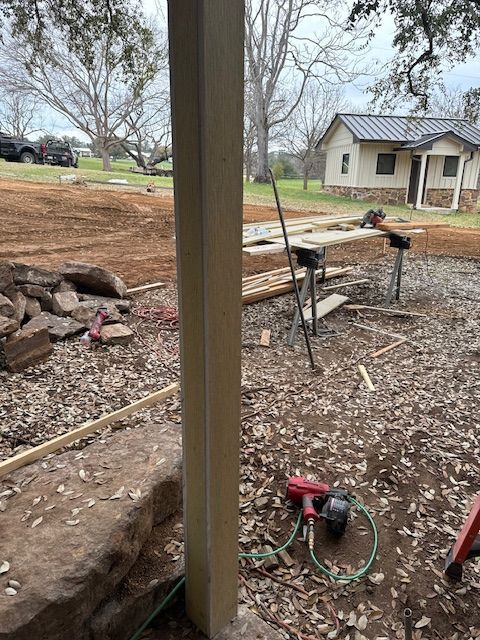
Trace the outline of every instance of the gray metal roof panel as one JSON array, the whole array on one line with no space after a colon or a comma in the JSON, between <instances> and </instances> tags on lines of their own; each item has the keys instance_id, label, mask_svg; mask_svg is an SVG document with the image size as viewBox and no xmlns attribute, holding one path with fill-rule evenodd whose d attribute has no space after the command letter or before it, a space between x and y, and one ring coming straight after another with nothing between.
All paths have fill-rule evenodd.
<instances>
[{"instance_id":1,"label":"gray metal roof panel","mask_svg":"<svg viewBox=\"0 0 480 640\"><path fill-rule=\"evenodd\" d=\"M336 118L340 119L359 141L372 142L394 142L405 143L419 138L424 135L435 134L451 131L472 144L480 146L480 129L466 120L451 118L444 118L400 116L347 114L337 114Z\"/></svg>"}]
</instances>

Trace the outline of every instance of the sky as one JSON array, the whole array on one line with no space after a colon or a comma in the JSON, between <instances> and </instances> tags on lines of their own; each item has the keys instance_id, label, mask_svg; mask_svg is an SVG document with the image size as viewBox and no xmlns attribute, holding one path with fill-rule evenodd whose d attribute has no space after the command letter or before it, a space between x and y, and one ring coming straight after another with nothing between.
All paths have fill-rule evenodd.
<instances>
[{"instance_id":1,"label":"sky","mask_svg":"<svg viewBox=\"0 0 480 640\"><path fill-rule=\"evenodd\" d=\"M394 31L394 22L390 14L382 17L382 24L370 42L367 58L369 68L379 67L395 55L395 51L392 47L392 42ZM444 73L443 80L446 86L450 89L460 88L466 90L473 86L480 86L480 55L474 59ZM346 100L358 108L367 105L371 98L367 90L374 80L373 76L362 76L355 81L344 86ZM50 127L52 132L61 135L74 135L87 143L86 137L61 116L54 113L45 113L44 118L44 128ZM154 14L159 8L166 19L165 0L143 0L144 11ZM315 31L315 22L313 21L303 30L306 35Z\"/></svg>"}]
</instances>

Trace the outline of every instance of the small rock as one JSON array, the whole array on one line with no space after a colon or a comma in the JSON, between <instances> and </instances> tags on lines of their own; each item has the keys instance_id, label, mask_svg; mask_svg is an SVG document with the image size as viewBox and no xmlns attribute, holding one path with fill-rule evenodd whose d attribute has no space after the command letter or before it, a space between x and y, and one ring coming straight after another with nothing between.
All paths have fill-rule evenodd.
<instances>
[{"instance_id":1,"label":"small rock","mask_svg":"<svg viewBox=\"0 0 480 640\"><path fill-rule=\"evenodd\" d=\"M73 261L63 263L59 270L64 277L83 289L87 291L117 298L122 298L126 296L127 292L127 288L124 282L117 276L113 273L101 267L91 264Z\"/></svg>"},{"instance_id":2,"label":"small rock","mask_svg":"<svg viewBox=\"0 0 480 640\"><path fill-rule=\"evenodd\" d=\"M17 590L17 591L21 588L21 584L17 581L15 580L9 580L8 583L9 586Z\"/></svg>"},{"instance_id":3,"label":"small rock","mask_svg":"<svg viewBox=\"0 0 480 640\"><path fill-rule=\"evenodd\" d=\"M35 298L40 301L41 309L43 311L50 311L52 308L52 294L45 288L38 285L28 284L20 285L17 288L21 293L27 297Z\"/></svg>"},{"instance_id":4,"label":"small rock","mask_svg":"<svg viewBox=\"0 0 480 640\"><path fill-rule=\"evenodd\" d=\"M30 318L33 318L41 314L41 308L39 300L35 298L30 297L26 297L25 315Z\"/></svg>"},{"instance_id":5,"label":"small rock","mask_svg":"<svg viewBox=\"0 0 480 640\"><path fill-rule=\"evenodd\" d=\"M108 345L109 344L128 345L132 341L134 334L132 330L124 325L120 324L102 325L101 332L101 342Z\"/></svg>"},{"instance_id":6,"label":"small rock","mask_svg":"<svg viewBox=\"0 0 480 640\"><path fill-rule=\"evenodd\" d=\"M79 300L77 294L72 291L66 291L53 294L52 307L53 313L58 316L64 317L70 315L73 310L79 304Z\"/></svg>"},{"instance_id":7,"label":"small rock","mask_svg":"<svg viewBox=\"0 0 480 640\"><path fill-rule=\"evenodd\" d=\"M0 292L2 292L6 289L13 284L13 277L14 267L12 263L5 261L0 261Z\"/></svg>"},{"instance_id":8,"label":"small rock","mask_svg":"<svg viewBox=\"0 0 480 640\"><path fill-rule=\"evenodd\" d=\"M14 273L13 275L14 283L18 285L25 284L29 284L38 285L42 287L53 287L59 284L63 278L58 272L52 272L42 268L27 265L19 263L14 263Z\"/></svg>"},{"instance_id":9,"label":"small rock","mask_svg":"<svg viewBox=\"0 0 480 640\"><path fill-rule=\"evenodd\" d=\"M8 318L0 315L0 339L11 334L19 329L19 324L15 318Z\"/></svg>"},{"instance_id":10,"label":"small rock","mask_svg":"<svg viewBox=\"0 0 480 640\"><path fill-rule=\"evenodd\" d=\"M77 295L85 306L89 306L96 309L102 306L107 306L107 308L114 307L121 313L125 313L129 312L131 307L131 303L129 300L123 299L96 296L88 294L83 294L81 293Z\"/></svg>"},{"instance_id":11,"label":"small rock","mask_svg":"<svg viewBox=\"0 0 480 640\"><path fill-rule=\"evenodd\" d=\"M9 288L5 291L5 294L9 299L13 305L14 309L14 316L20 324L23 320L25 315L26 305L26 300L25 296L13 286Z\"/></svg>"},{"instance_id":12,"label":"small rock","mask_svg":"<svg viewBox=\"0 0 480 640\"><path fill-rule=\"evenodd\" d=\"M57 286L52 289L52 294L59 293L61 293L69 291L76 291L77 289L76 285L72 282L68 280L62 280Z\"/></svg>"},{"instance_id":13,"label":"small rock","mask_svg":"<svg viewBox=\"0 0 480 640\"><path fill-rule=\"evenodd\" d=\"M15 316L15 308L11 300L4 295L0 293L0 315L4 317L11 318Z\"/></svg>"},{"instance_id":14,"label":"small rock","mask_svg":"<svg viewBox=\"0 0 480 640\"><path fill-rule=\"evenodd\" d=\"M14 588L10 587L7 587L5 590L5 594L9 596L13 596L17 594L17 592Z\"/></svg>"}]
</instances>

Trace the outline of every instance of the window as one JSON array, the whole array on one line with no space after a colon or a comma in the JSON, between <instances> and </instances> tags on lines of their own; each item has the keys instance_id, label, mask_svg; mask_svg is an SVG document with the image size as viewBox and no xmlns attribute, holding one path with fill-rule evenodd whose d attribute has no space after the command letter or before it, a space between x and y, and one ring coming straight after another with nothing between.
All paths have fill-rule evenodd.
<instances>
[{"instance_id":1,"label":"window","mask_svg":"<svg viewBox=\"0 0 480 640\"><path fill-rule=\"evenodd\" d=\"M348 174L349 170L349 166L350 154L343 154L342 159L341 173L344 174Z\"/></svg>"},{"instance_id":2,"label":"window","mask_svg":"<svg viewBox=\"0 0 480 640\"><path fill-rule=\"evenodd\" d=\"M445 156L443 171L443 177L456 177L458 168L459 156Z\"/></svg>"},{"instance_id":3,"label":"window","mask_svg":"<svg viewBox=\"0 0 480 640\"><path fill-rule=\"evenodd\" d=\"M393 175L395 171L396 154L383 153L378 153L377 160L376 175Z\"/></svg>"}]
</instances>

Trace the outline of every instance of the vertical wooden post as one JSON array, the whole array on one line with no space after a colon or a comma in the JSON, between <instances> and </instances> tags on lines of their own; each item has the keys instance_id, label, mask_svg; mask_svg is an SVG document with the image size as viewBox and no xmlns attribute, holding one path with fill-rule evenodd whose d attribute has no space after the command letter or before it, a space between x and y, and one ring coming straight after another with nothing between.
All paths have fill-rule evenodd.
<instances>
[{"instance_id":1,"label":"vertical wooden post","mask_svg":"<svg viewBox=\"0 0 480 640\"><path fill-rule=\"evenodd\" d=\"M461 192L461 188L463 179L464 169L466 158L465 154L462 153L459 158L456 180L453 194L451 207L454 211L459 209L459 203Z\"/></svg>"},{"instance_id":2,"label":"vertical wooden post","mask_svg":"<svg viewBox=\"0 0 480 640\"><path fill-rule=\"evenodd\" d=\"M182 363L186 598L187 614L208 637L212 637L236 615L238 591L238 537L241 305L242 161L244 1L240 0L169 0L169 31L172 99L175 202Z\"/></svg>"},{"instance_id":3,"label":"vertical wooden post","mask_svg":"<svg viewBox=\"0 0 480 640\"><path fill-rule=\"evenodd\" d=\"M427 154L424 152L421 156L421 160L418 185L416 198L415 209L421 209L423 202L423 192L425 180L425 176L427 167Z\"/></svg>"}]
</instances>

